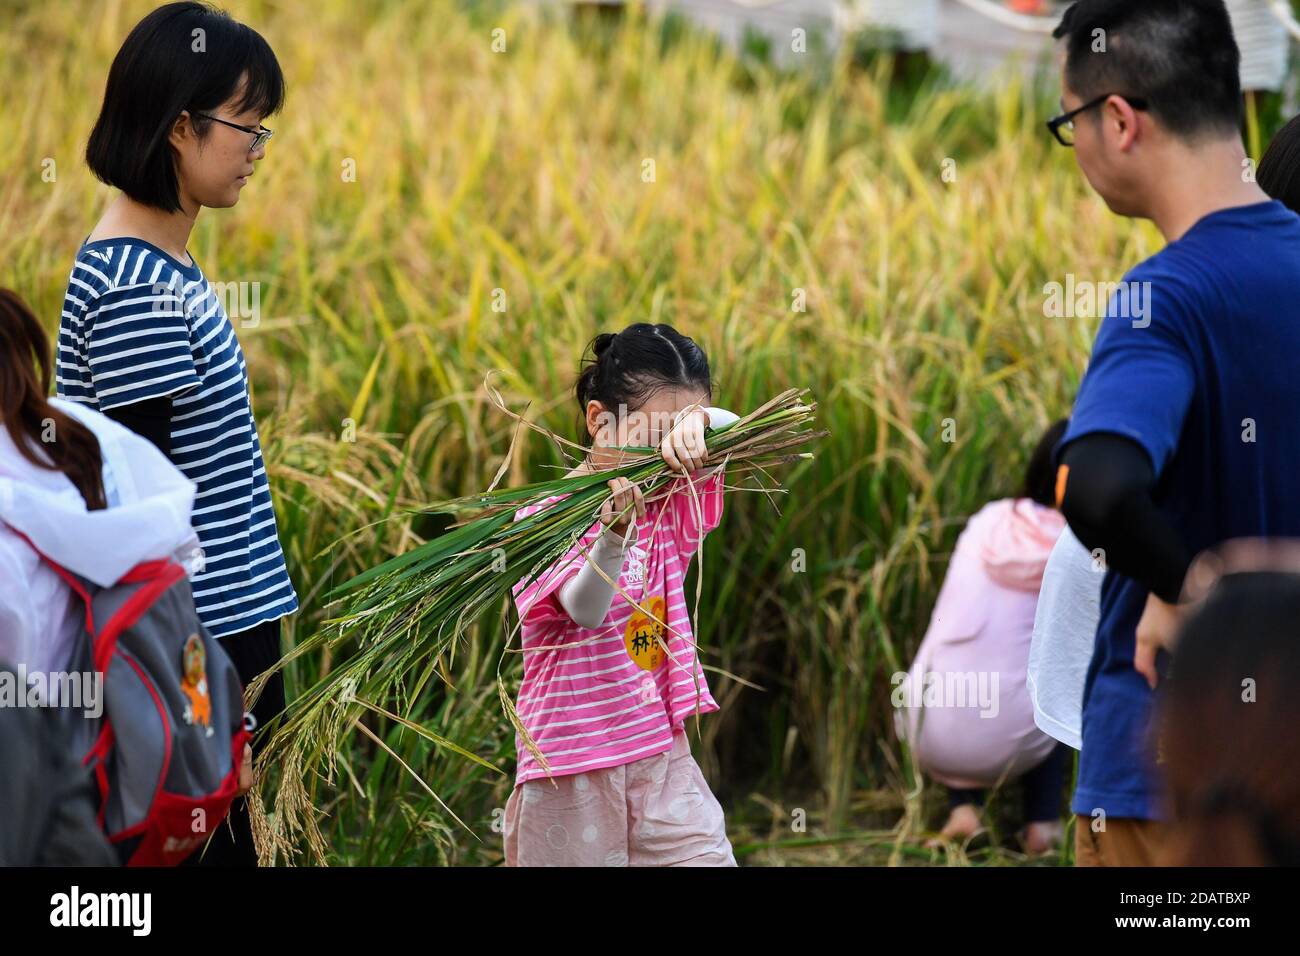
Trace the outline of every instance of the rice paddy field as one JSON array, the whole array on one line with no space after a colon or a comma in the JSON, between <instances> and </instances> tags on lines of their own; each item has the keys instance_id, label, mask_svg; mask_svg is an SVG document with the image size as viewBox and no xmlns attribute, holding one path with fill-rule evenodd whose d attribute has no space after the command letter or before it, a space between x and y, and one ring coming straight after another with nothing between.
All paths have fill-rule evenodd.
<instances>
[{"instance_id":1,"label":"rice paddy field","mask_svg":"<svg viewBox=\"0 0 1300 956\"><path fill-rule=\"evenodd\" d=\"M677 19L569 12L563 6L414 0L230 0L224 6L269 39L285 69L290 91L266 157L236 208L202 213L189 248L213 281L258 284L260 315L239 325L283 543L302 606L286 631L291 645L307 640L337 611L322 599L329 588L440 531L418 505L484 490L504 464L503 486L552 477L561 454L540 436L522 437L507 463L513 428L481 386L489 369L508 406L559 433L577 438L572 387L586 343L635 321L669 322L705 346L714 371L714 402L742 413L795 386L818 401L816 456L776 472L786 495L735 494L704 550L698 635L720 712L700 721L697 756L726 810L737 857L743 865L1024 865L1008 823L979 848L926 850L922 839L943 820L939 794L917 777L893 733L889 675L908 668L962 523L986 501L1015 491L1027 454L1049 421L1068 412L1094 334L1090 319L1045 317L1043 287L1070 274L1108 281L1160 245L1154 230L1111 216L1043 126L1059 91L1010 77L984 91L953 86L938 72L900 71L888 57L810 47L805 67L778 71L757 51L731 51ZM310 781L328 851L298 863L495 865L501 861L500 819L514 774L514 730L503 716L494 681L505 633L499 614L484 614L415 696L409 718L480 760L370 713L339 756L335 778ZM149 1L6 0L0 37L0 284L17 289L55 330L71 259L110 196L81 160L113 53ZM288 671L290 696L337 665L348 648L302 656ZM1013 787L993 798L995 820L1016 816ZM268 804L277 783L273 772L260 787Z\"/></svg>"}]
</instances>

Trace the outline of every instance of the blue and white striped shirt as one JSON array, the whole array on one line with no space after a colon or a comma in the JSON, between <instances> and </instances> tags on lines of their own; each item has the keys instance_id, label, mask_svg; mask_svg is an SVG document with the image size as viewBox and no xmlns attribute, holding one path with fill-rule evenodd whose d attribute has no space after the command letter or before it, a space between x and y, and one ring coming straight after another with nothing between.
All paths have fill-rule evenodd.
<instances>
[{"instance_id":1,"label":"blue and white striped shirt","mask_svg":"<svg viewBox=\"0 0 1300 956\"><path fill-rule=\"evenodd\" d=\"M57 395L102 411L164 396L172 397L171 447L174 464L197 486L192 522L203 549L202 568L191 581L199 617L216 638L236 633L295 611L299 603L286 569L249 396L247 372L242 350L222 303L196 263L187 266L150 243L131 237L87 242L79 251L69 279L58 336Z\"/></svg>"}]
</instances>

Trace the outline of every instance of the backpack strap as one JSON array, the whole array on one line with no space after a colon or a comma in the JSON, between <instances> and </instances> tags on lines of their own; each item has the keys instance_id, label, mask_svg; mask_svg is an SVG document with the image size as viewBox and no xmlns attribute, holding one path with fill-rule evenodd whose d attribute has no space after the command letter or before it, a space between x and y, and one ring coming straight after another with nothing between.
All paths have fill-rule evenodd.
<instances>
[{"instance_id":1,"label":"backpack strap","mask_svg":"<svg viewBox=\"0 0 1300 956\"><path fill-rule=\"evenodd\" d=\"M85 625L88 633L93 637L96 633L93 618L93 601L85 582L49 557L37 547L26 534L11 525L5 523L13 533L27 543L36 553L82 600L85 610Z\"/></svg>"},{"instance_id":2,"label":"backpack strap","mask_svg":"<svg viewBox=\"0 0 1300 956\"><path fill-rule=\"evenodd\" d=\"M108 653L100 646L102 638L109 637L114 639L103 643L111 648L118 633L134 622L139 616L161 593L185 575L185 570L173 560L160 559L139 563L120 578L119 584L138 583L146 585L128 601L114 620L106 623L103 634L98 633L93 620L93 600L90 584L56 562L38 548L26 534L5 522L8 528L31 547L47 566L57 574L80 598L85 608L85 628L96 644L95 662L106 664Z\"/></svg>"},{"instance_id":3,"label":"backpack strap","mask_svg":"<svg viewBox=\"0 0 1300 956\"><path fill-rule=\"evenodd\" d=\"M120 579L119 583L142 584L125 601L104 625L103 629L95 638L93 644L93 657L96 670L107 672L110 659L122 632L135 623L158 598L178 581L186 577L185 569L175 562L164 558L136 565Z\"/></svg>"}]
</instances>

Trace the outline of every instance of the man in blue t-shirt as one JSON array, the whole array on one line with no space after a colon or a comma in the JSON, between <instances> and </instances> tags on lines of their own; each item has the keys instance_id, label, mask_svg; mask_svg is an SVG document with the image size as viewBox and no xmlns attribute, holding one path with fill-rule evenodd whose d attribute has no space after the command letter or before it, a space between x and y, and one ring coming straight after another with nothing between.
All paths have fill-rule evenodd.
<instances>
[{"instance_id":1,"label":"man in blue t-shirt","mask_svg":"<svg viewBox=\"0 0 1300 956\"><path fill-rule=\"evenodd\" d=\"M1300 325L1291 314L1300 298L1300 218L1258 189L1241 142L1238 55L1223 0L1082 0L1067 10L1055 35L1064 42L1062 115L1048 123L1059 140L1074 147L1082 173L1115 213L1152 220L1169 245L1130 271L1109 299L1068 430L1058 447L1058 503L1080 541L1101 552L1109 569L1102 588L1101 615L1084 692L1080 769L1072 807L1077 817L1076 857L1081 865L1148 865L1157 862L1166 811L1159 787L1159 748L1151 729L1153 693L1180 615L1178 604L1186 571L1195 553L1235 537L1300 535L1300 506L1293 467L1300 461Z\"/></svg>"}]
</instances>

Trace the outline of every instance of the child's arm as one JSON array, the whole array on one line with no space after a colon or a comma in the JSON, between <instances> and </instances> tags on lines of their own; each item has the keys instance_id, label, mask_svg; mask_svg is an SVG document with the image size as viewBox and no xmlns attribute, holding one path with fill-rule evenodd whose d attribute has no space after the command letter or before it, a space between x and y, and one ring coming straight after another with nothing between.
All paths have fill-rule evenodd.
<instances>
[{"instance_id":1,"label":"child's arm","mask_svg":"<svg viewBox=\"0 0 1300 956\"><path fill-rule=\"evenodd\" d=\"M715 429L722 428L739 420L741 416L723 408L715 407L706 407L702 409L706 417L706 428ZM712 476L722 469L722 464L711 466L690 472L692 483L699 482Z\"/></svg>"},{"instance_id":2,"label":"child's arm","mask_svg":"<svg viewBox=\"0 0 1300 956\"><path fill-rule=\"evenodd\" d=\"M558 595L562 607L576 623L587 628L598 628L607 618L616 590L592 565L598 566L611 580L617 582L622 570L627 549L637 540L637 526L633 523L629 529L632 535L631 541L607 529L603 530L590 547L589 556L577 573L562 586Z\"/></svg>"},{"instance_id":3,"label":"child's arm","mask_svg":"<svg viewBox=\"0 0 1300 956\"><path fill-rule=\"evenodd\" d=\"M720 523L723 507L723 464L719 464L691 471L689 475L681 474L675 479L669 501L672 512L671 524L680 556L688 560L698 549L702 539ZM741 417L725 409L710 407L703 409L709 428L720 428L732 424Z\"/></svg>"}]
</instances>

